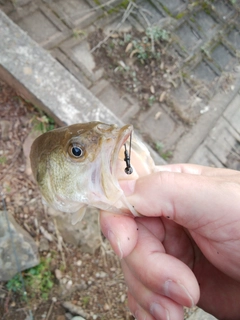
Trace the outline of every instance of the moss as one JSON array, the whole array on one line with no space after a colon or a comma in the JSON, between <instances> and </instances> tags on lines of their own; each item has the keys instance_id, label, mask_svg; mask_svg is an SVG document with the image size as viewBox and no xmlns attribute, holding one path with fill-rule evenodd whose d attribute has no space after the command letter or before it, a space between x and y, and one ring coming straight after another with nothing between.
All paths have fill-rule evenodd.
<instances>
[{"instance_id":1,"label":"moss","mask_svg":"<svg viewBox=\"0 0 240 320\"><path fill-rule=\"evenodd\" d=\"M98 0L94 0L94 1L97 6L101 6L101 2Z\"/></svg>"},{"instance_id":2,"label":"moss","mask_svg":"<svg viewBox=\"0 0 240 320\"><path fill-rule=\"evenodd\" d=\"M179 13L175 16L175 19L179 20L183 18L187 13L188 12L184 11Z\"/></svg>"},{"instance_id":3,"label":"moss","mask_svg":"<svg viewBox=\"0 0 240 320\"><path fill-rule=\"evenodd\" d=\"M208 4L204 2L204 3L201 4L202 8L206 14L210 15L212 10L211 9L211 8Z\"/></svg>"},{"instance_id":4,"label":"moss","mask_svg":"<svg viewBox=\"0 0 240 320\"><path fill-rule=\"evenodd\" d=\"M162 6L164 11L170 16L172 17L172 13L171 12L167 7L163 5L164 6Z\"/></svg>"}]
</instances>

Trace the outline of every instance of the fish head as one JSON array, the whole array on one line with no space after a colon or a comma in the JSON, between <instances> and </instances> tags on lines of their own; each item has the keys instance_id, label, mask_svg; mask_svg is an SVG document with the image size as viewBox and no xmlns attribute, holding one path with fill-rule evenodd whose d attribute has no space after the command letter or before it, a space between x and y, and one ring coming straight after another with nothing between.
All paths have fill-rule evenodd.
<instances>
[{"instance_id":1,"label":"fish head","mask_svg":"<svg viewBox=\"0 0 240 320\"><path fill-rule=\"evenodd\" d=\"M95 206L100 209L108 210L114 207L118 210L121 205L119 201L123 194L118 182L117 175L119 156L120 151L128 139L133 130L132 125L127 125L120 127L99 122L91 122L89 123L75 124L70 126L56 129L45 133L38 137L33 143L31 150L30 157L33 175L39 186L41 192L47 203L57 210L65 212L75 212L87 205ZM123 157L121 157L121 162L123 162Z\"/></svg>"}]
</instances>

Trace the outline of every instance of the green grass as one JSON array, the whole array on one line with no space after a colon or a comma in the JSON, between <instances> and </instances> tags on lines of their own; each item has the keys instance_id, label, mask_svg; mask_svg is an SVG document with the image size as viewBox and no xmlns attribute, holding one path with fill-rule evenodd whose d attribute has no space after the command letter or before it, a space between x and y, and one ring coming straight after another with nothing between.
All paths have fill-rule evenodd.
<instances>
[{"instance_id":1,"label":"green grass","mask_svg":"<svg viewBox=\"0 0 240 320\"><path fill-rule=\"evenodd\" d=\"M157 141L159 142L155 142L155 149L159 154L165 161L169 160L172 156L172 152L170 151L164 151L163 148L164 150L164 146L161 142Z\"/></svg>"},{"instance_id":2,"label":"green grass","mask_svg":"<svg viewBox=\"0 0 240 320\"><path fill-rule=\"evenodd\" d=\"M4 165L4 163L5 165L7 161L7 157L3 155L3 156L0 157L0 164Z\"/></svg>"},{"instance_id":3,"label":"green grass","mask_svg":"<svg viewBox=\"0 0 240 320\"><path fill-rule=\"evenodd\" d=\"M33 130L36 131L41 131L39 132L44 133L46 132L54 129L55 127L55 123L54 119L48 116L44 115L40 116L42 117L38 117L34 116L32 120L33 126Z\"/></svg>"},{"instance_id":4,"label":"green grass","mask_svg":"<svg viewBox=\"0 0 240 320\"><path fill-rule=\"evenodd\" d=\"M6 286L8 290L15 293L19 293L24 299L24 290L22 280L23 278L24 285L26 290L30 297L40 297L43 299L48 299L51 290L54 284L53 280L53 276L50 270L50 265L51 259L45 259L47 258L41 260L40 264L23 272L22 271L22 276L18 273L11 279L7 282Z\"/></svg>"}]
</instances>

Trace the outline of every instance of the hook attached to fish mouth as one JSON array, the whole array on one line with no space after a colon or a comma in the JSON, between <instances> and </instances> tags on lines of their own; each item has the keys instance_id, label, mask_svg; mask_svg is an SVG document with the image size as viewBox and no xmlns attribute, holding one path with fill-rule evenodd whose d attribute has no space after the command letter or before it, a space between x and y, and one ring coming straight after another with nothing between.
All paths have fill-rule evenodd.
<instances>
[{"instance_id":1,"label":"hook attached to fish mouth","mask_svg":"<svg viewBox=\"0 0 240 320\"><path fill-rule=\"evenodd\" d=\"M124 160L126 163L125 173L129 175L133 173L133 168L131 167L130 160L131 152L131 148L132 132L130 135L129 149L129 153L126 147L126 142L124 145L125 149L124 153L125 157Z\"/></svg>"}]
</instances>

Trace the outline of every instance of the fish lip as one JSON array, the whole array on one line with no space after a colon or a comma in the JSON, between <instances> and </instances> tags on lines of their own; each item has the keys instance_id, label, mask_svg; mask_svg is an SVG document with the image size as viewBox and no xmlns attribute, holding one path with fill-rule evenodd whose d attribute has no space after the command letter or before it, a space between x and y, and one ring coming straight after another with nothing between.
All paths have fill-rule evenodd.
<instances>
[{"instance_id":1,"label":"fish lip","mask_svg":"<svg viewBox=\"0 0 240 320\"><path fill-rule=\"evenodd\" d=\"M126 142L132 133L133 131L133 126L129 124L128 124L124 126L118 131L120 131L118 136L117 141L112 153L112 157L110 165L110 169L111 173L113 173L115 172L115 168L119 154L120 150L122 147Z\"/></svg>"}]
</instances>

